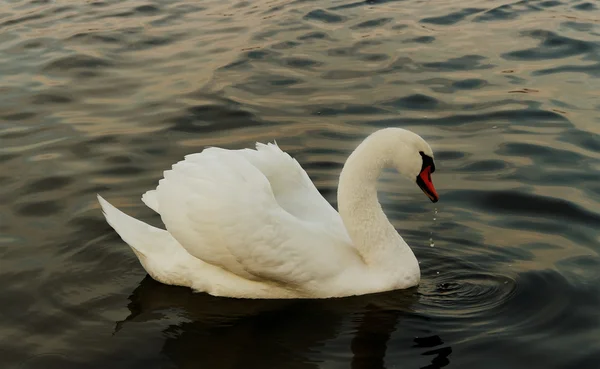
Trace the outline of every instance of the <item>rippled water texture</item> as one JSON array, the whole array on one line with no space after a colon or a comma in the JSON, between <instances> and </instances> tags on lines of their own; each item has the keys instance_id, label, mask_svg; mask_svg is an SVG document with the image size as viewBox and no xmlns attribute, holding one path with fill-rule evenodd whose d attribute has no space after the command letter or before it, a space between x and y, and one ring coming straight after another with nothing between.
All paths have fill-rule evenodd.
<instances>
[{"instance_id":1,"label":"rippled water texture","mask_svg":"<svg viewBox=\"0 0 600 369\"><path fill-rule=\"evenodd\" d=\"M600 361L600 234L600 13L597 1L442 1L344 0L202 1L167 0L7 1L0 2L0 367L5 368L403 368L597 368ZM97 192L128 213L153 224L161 224L158 216L141 204L140 195L153 186L171 164L210 145L239 148L274 139L299 161L334 206L337 178L346 157L366 134L385 126L407 127L426 138L436 153L435 181L442 201L434 205L413 185L387 172L382 180L380 198L386 211L422 262L422 285L413 290L327 301L250 301L221 299L159 284L149 279L131 251L105 222L95 198Z\"/></svg>"}]
</instances>

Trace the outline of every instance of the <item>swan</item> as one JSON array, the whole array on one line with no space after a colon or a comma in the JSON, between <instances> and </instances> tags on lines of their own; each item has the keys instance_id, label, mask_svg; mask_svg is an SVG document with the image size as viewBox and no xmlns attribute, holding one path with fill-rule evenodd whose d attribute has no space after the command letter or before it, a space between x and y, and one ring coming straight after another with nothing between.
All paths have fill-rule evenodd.
<instances>
[{"instance_id":1,"label":"swan","mask_svg":"<svg viewBox=\"0 0 600 369\"><path fill-rule=\"evenodd\" d=\"M346 297L414 287L420 283L420 267L415 255L384 214L377 197L377 180L384 168L391 167L417 184L432 202L438 202L438 195L431 179L435 167L432 149L421 136L405 129L392 127L378 130L367 136L348 157L340 174L338 190L339 213L324 199L300 164L275 143L257 143L255 149L230 150L214 147L186 156L165 172L157 187L143 194L141 202L160 215L166 230L151 226L122 212L98 195L98 199L107 222L131 248L148 274L159 283L186 287L215 296L251 299L285 299Z\"/></svg>"}]
</instances>

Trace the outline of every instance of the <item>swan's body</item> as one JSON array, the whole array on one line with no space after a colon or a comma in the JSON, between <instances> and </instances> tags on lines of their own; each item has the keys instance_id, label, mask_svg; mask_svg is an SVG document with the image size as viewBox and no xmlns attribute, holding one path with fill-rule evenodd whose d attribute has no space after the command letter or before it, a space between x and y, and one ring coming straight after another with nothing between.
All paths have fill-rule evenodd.
<instances>
[{"instance_id":1,"label":"swan's body","mask_svg":"<svg viewBox=\"0 0 600 369\"><path fill-rule=\"evenodd\" d=\"M437 202L437 196L428 176L434 170L432 149L420 136L402 129L388 128L371 134L349 157L340 176L338 195L339 213L322 197L306 173L296 161L273 144L258 144L256 149L232 150L209 148L200 153L189 155L165 172L156 189L145 193L141 200L160 215L167 230L151 226L125 214L98 196L107 221L131 247L145 269L155 280L167 284L184 286L213 295L242 298L324 298L366 294L416 286L420 279L420 269L415 255L387 219L377 200L376 181L384 167L392 166L406 176L426 179L430 199Z\"/></svg>"}]
</instances>

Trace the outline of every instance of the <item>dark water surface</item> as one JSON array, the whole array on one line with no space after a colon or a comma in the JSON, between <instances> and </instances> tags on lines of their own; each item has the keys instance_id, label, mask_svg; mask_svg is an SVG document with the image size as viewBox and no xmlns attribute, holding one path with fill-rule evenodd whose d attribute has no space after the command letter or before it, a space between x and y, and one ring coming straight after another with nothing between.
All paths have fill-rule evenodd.
<instances>
[{"instance_id":1,"label":"dark water surface","mask_svg":"<svg viewBox=\"0 0 600 369\"><path fill-rule=\"evenodd\" d=\"M444 368L599 368L600 354L600 6L594 1L474 1L310 0L238 1L8 0L0 3L0 368ZM326 197L335 205L337 178L344 160L359 141L375 129L389 126L406 127L422 135L435 150L437 171L433 177L442 200L434 206L415 186L386 173L380 186L383 206L422 263L422 283L418 289L345 299L316 301L245 301L216 298L150 281L130 249L105 222L95 197L98 192L127 213L157 225L160 218L138 200L174 162L209 145L239 148L275 139L303 165Z\"/></svg>"}]
</instances>

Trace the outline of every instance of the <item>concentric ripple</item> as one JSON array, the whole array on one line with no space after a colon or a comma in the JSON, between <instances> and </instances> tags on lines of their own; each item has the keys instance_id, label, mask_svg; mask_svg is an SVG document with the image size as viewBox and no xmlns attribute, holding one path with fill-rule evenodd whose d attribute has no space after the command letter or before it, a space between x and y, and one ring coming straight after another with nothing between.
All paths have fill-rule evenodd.
<instances>
[{"instance_id":1,"label":"concentric ripple","mask_svg":"<svg viewBox=\"0 0 600 369\"><path fill-rule=\"evenodd\" d=\"M517 282L513 279L499 275L480 273L482 274L468 274L447 278L448 282L444 282L445 278L440 278L436 280L437 284L435 290L424 292L421 302L434 314L438 314L460 319L479 318L484 314L487 315L500 307L513 297L517 289Z\"/></svg>"}]
</instances>

